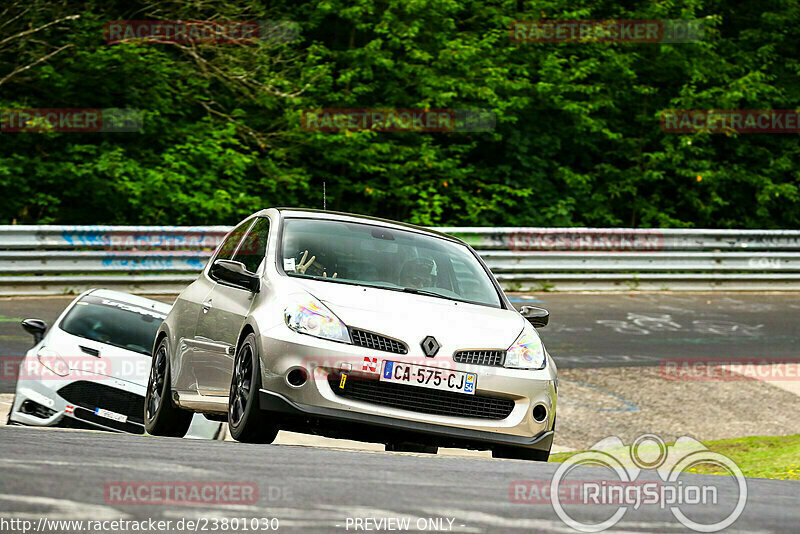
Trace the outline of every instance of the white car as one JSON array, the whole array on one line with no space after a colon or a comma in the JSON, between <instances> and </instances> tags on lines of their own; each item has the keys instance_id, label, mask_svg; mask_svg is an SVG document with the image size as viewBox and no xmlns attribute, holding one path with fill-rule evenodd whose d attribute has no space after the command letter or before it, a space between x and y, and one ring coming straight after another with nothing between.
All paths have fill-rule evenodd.
<instances>
[{"instance_id":1,"label":"white car","mask_svg":"<svg viewBox=\"0 0 800 534\"><path fill-rule=\"evenodd\" d=\"M228 418L230 435L239 442L272 442L280 429L383 443L388 450L437 451L439 446L490 449L495 457L547 461L552 443L556 418L557 370L536 329L547 325L550 314L541 308L523 307L521 314L515 310L483 261L466 243L454 237L407 224L349 214L299 209L267 209L249 216L227 236L198 278L183 291L157 333L146 404L145 427L153 435L184 436L194 412Z\"/></svg>"},{"instance_id":2,"label":"white car","mask_svg":"<svg viewBox=\"0 0 800 534\"><path fill-rule=\"evenodd\" d=\"M117 291L94 289L84 293L70 303L50 329L41 319L27 319L21 323L23 328L34 336L35 344L21 362L13 405L7 421L11 424L99 429L144 435L144 399L155 335L161 323L171 309L171 305ZM197 415L193 420L187 437L201 439L218 439L225 436L222 424Z\"/></svg>"}]
</instances>

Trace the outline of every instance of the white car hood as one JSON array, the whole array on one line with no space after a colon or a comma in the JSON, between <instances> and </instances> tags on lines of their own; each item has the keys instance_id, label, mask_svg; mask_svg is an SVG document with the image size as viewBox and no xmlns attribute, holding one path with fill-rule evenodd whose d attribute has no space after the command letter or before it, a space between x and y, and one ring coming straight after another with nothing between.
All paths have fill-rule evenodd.
<instances>
[{"instance_id":1,"label":"white car hood","mask_svg":"<svg viewBox=\"0 0 800 534\"><path fill-rule=\"evenodd\" d=\"M58 354L68 363L71 370L69 378L80 379L82 375L99 375L123 380L146 388L151 362L151 357L137 352L117 347L92 340L71 335L54 327L48 334L41 346ZM99 351L99 357L94 356L82 350L81 346Z\"/></svg>"},{"instance_id":2,"label":"white car hood","mask_svg":"<svg viewBox=\"0 0 800 534\"><path fill-rule=\"evenodd\" d=\"M515 311L453 301L445 299L381 289L334 283L302 280L297 282L302 288L321 301L349 327L367 330L402 340L409 346L409 354L423 355L420 342L428 335L434 336L441 346L440 354L452 355L456 350L473 349L507 349L516 339L524 327L525 320Z\"/></svg>"}]
</instances>

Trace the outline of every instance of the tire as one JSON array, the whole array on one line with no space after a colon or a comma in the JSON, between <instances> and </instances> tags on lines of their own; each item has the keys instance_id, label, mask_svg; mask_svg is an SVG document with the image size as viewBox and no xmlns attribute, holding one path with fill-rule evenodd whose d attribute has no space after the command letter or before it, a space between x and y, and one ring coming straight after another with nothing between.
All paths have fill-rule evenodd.
<instances>
[{"instance_id":1,"label":"tire","mask_svg":"<svg viewBox=\"0 0 800 534\"><path fill-rule=\"evenodd\" d=\"M519 447L497 447L492 450L492 458L498 458L524 460L531 461L547 462L550 454L550 449L545 450L531 449Z\"/></svg>"},{"instance_id":2,"label":"tire","mask_svg":"<svg viewBox=\"0 0 800 534\"><path fill-rule=\"evenodd\" d=\"M394 452L411 452L438 455L438 446L406 442L390 442L385 445L385 451Z\"/></svg>"},{"instance_id":3,"label":"tire","mask_svg":"<svg viewBox=\"0 0 800 534\"><path fill-rule=\"evenodd\" d=\"M144 417L145 421L145 429L149 434L157 436L184 437L188 431L191 424L194 413L180 408L174 404L171 394L170 367L167 341L166 337L161 340L153 355L145 399Z\"/></svg>"},{"instance_id":4,"label":"tire","mask_svg":"<svg viewBox=\"0 0 800 534\"><path fill-rule=\"evenodd\" d=\"M228 406L228 429L231 437L237 441L249 443L272 443L277 436L278 428L260 408L258 395L261 385L260 359L254 334L250 333L243 341L238 348L234 362Z\"/></svg>"}]
</instances>

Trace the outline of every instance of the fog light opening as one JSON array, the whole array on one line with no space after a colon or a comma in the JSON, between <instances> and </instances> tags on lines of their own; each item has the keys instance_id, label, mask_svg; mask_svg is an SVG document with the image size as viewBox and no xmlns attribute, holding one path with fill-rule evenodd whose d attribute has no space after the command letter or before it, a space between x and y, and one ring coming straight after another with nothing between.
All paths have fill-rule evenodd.
<instances>
[{"instance_id":1,"label":"fog light opening","mask_svg":"<svg viewBox=\"0 0 800 534\"><path fill-rule=\"evenodd\" d=\"M308 374L306 370L302 368L295 368L288 372L286 376L287 383L291 386L296 387L300 387L304 385L308 378Z\"/></svg>"},{"instance_id":2,"label":"fog light opening","mask_svg":"<svg viewBox=\"0 0 800 534\"><path fill-rule=\"evenodd\" d=\"M534 420L538 423L542 423L546 421L547 417L547 408L542 404L538 404L534 406L532 412L532 416Z\"/></svg>"},{"instance_id":3,"label":"fog light opening","mask_svg":"<svg viewBox=\"0 0 800 534\"><path fill-rule=\"evenodd\" d=\"M19 412L39 418L44 419L51 417L56 411L42 405L31 400L28 399L23 402L18 410Z\"/></svg>"}]
</instances>

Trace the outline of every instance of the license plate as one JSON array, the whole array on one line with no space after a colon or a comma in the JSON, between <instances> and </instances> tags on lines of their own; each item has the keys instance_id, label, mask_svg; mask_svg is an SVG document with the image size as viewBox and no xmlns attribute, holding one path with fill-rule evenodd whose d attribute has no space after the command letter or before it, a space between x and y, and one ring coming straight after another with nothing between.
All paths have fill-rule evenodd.
<instances>
[{"instance_id":1,"label":"license plate","mask_svg":"<svg viewBox=\"0 0 800 534\"><path fill-rule=\"evenodd\" d=\"M128 422L127 421L127 416L122 414L99 408L95 408L95 415L113 420L124 423Z\"/></svg>"},{"instance_id":2,"label":"license plate","mask_svg":"<svg viewBox=\"0 0 800 534\"><path fill-rule=\"evenodd\" d=\"M469 394L474 394L477 382L477 374L448 370L390 361L384 361L383 368L380 380L389 382L404 383L410 385L427 388Z\"/></svg>"}]
</instances>

